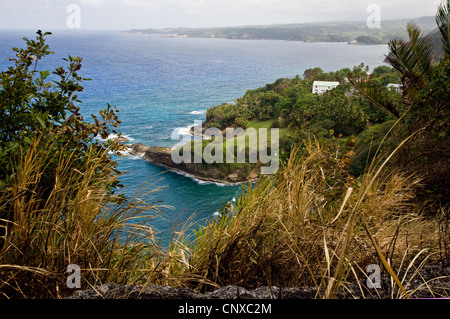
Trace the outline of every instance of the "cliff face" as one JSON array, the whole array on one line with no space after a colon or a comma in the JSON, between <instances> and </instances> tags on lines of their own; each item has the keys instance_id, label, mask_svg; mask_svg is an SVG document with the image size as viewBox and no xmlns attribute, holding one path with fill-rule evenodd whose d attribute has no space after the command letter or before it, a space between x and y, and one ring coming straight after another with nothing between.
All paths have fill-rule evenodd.
<instances>
[{"instance_id":1,"label":"cliff face","mask_svg":"<svg viewBox=\"0 0 450 319\"><path fill-rule=\"evenodd\" d=\"M173 162L171 155L172 148L148 146L139 143L137 144L128 145L130 154L134 155L141 156L146 160L152 163L169 169L175 171L189 175L194 178L204 181L227 184L235 184L248 182L254 180L257 176L258 169L254 168L250 173L245 172L241 169L236 169L235 171L229 172L213 165L193 163L182 163L178 164Z\"/></svg>"}]
</instances>

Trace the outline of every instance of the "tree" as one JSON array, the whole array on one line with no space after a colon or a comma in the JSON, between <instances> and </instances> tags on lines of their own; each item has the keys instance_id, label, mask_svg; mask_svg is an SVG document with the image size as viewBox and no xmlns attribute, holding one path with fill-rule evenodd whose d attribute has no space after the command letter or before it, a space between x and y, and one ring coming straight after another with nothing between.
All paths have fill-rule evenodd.
<instances>
[{"instance_id":1,"label":"tree","mask_svg":"<svg viewBox=\"0 0 450 319\"><path fill-rule=\"evenodd\" d=\"M390 142L396 139L397 143L390 144L397 145L408 137L413 136L400 150L393 162L393 166L420 176L425 186L423 194L432 194L444 204L448 202L450 185L450 166L448 162L450 155L450 131L448 127L450 120L450 110L448 102L450 98L450 56L448 24L450 0L446 0L446 4L442 3L435 18L441 37L441 42L444 53L442 60L438 62L434 60L433 49L429 36L424 35L420 29L413 23L409 23L406 28L409 36L408 41L396 39L389 42L389 54L385 60L401 75L402 97L400 101L394 100L388 93L372 83L360 81L354 78L348 78L361 95L396 118L401 120L390 138Z\"/></svg>"},{"instance_id":2,"label":"tree","mask_svg":"<svg viewBox=\"0 0 450 319\"><path fill-rule=\"evenodd\" d=\"M64 149L73 154L80 166L88 159L87 152L93 149L94 153L99 153L109 148L113 151L121 150L121 146L114 141L102 142L97 137L107 138L110 132L117 133L113 128L118 127L120 122L116 116L117 108L108 104L106 109L100 111L101 120L92 114L94 123L86 122L80 112L78 93L83 91L82 82L89 79L82 78L79 74L82 64L82 58L70 56L63 60L68 63L67 68L58 67L51 73L47 70L39 70L39 62L44 58L52 53L45 41L45 37L50 35L39 30L35 41L24 38L26 45L25 49L12 48L16 53L16 57L9 60L15 64L6 71L1 72L0 81L0 190L4 190L10 183L14 175L14 169L16 160L33 142L38 136L45 146L45 139L54 141L52 149L42 149L41 152L51 152L53 161L47 167L45 176L41 178L41 189L44 194L51 188L54 182L54 168L59 156L69 156L69 154L60 154L60 150ZM109 156L105 161L104 170L110 169L109 174L114 175L119 173L115 168L115 164ZM116 188L118 181L113 181L110 186L111 193ZM52 77L53 81L48 80Z\"/></svg>"},{"instance_id":3,"label":"tree","mask_svg":"<svg viewBox=\"0 0 450 319\"><path fill-rule=\"evenodd\" d=\"M311 80L317 79L317 77L323 73L323 70L321 68L317 67L316 68L308 69L304 71L303 77L306 81Z\"/></svg>"}]
</instances>

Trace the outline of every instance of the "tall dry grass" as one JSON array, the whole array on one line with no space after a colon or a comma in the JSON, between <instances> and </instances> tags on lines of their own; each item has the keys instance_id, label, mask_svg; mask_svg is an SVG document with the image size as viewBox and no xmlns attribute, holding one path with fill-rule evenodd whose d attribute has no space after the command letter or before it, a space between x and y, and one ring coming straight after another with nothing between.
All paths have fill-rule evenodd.
<instances>
[{"instance_id":1,"label":"tall dry grass","mask_svg":"<svg viewBox=\"0 0 450 319\"><path fill-rule=\"evenodd\" d=\"M395 172L383 173L383 169L389 158L371 167L364 177L356 181L349 179L343 162L334 150L309 141L303 155L299 155L299 148L293 151L289 160L276 176L262 180L243 195L234 207L222 212L221 216L198 231L196 243L192 247L189 261L190 271L210 282L199 281L196 288L206 290L213 286L236 285L252 288L264 285L284 287L312 286L317 288L317 298L334 298L338 296L363 296L376 295L377 291L369 291L365 285L367 275L364 270L371 264L379 264L391 279L391 290L396 298L409 297L417 291L407 291L406 287L411 277L410 270L423 268L423 260L432 258L433 254L447 252L449 247L442 241L442 223L420 218L410 203L414 195L413 188L419 182ZM420 238L427 238L426 245Z\"/></svg>"},{"instance_id":2,"label":"tall dry grass","mask_svg":"<svg viewBox=\"0 0 450 319\"><path fill-rule=\"evenodd\" d=\"M67 288L66 278L70 275L65 271L71 263L81 266L82 288L86 289L103 283L144 284L148 282L167 284L171 283L167 269L167 261L170 259L157 243L149 223L155 216L161 213L159 206L151 203L151 195L158 190L154 185L143 186L134 197L126 200L107 191L107 186L111 181L112 175L107 173L110 169L100 165L110 150L106 149L99 155L90 150L85 166L76 170L74 153L62 151L58 154L71 154L66 156L38 150L52 149L52 143L41 139L36 139L31 147L17 160L13 185L0 193L0 293L2 298L61 298L73 292ZM54 156L58 156L56 168L53 175L53 188L44 194L39 186L43 175Z\"/></svg>"},{"instance_id":3,"label":"tall dry grass","mask_svg":"<svg viewBox=\"0 0 450 319\"><path fill-rule=\"evenodd\" d=\"M190 287L205 291L232 284L252 288L260 286L297 287L316 287L316 298L355 297L380 297L380 291L366 288L367 265L378 264L383 270L390 298L404 298L420 296L423 291L437 297L449 295L448 288L439 286L439 278L425 278L422 271L426 265L449 256L448 209L444 208L433 220L422 215L420 206L413 204L414 188L418 181L397 172L385 172L384 168L389 158L374 163L362 178L354 181L347 173L348 163L335 148L310 141L305 144L305 150L294 149L290 158L277 174L249 186L235 204L231 204L215 219L198 229L193 243L186 235L191 227L189 221L175 234L167 249L160 245L149 222L160 213L159 207L150 201L153 193L158 190L154 185L145 186L133 197L126 200L107 191L112 177L101 163L109 149L100 154L90 153L85 165L76 170L73 156L58 157L52 190L44 197L38 186L50 160L57 156L48 152L37 153L38 149L51 149L51 143L38 139L17 162L13 186L0 192L0 293L2 298L62 298L73 292L66 287L67 265L76 264L82 268L82 289L109 283L147 286L152 285L168 285L176 287ZM41 143L48 143L48 147L42 147Z\"/></svg>"}]
</instances>

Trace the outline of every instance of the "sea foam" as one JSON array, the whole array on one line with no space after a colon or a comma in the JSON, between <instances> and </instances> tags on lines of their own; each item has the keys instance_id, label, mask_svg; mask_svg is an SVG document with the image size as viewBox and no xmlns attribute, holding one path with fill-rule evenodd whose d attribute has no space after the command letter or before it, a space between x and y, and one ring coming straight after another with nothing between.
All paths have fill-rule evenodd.
<instances>
[{"instance_id":1,"label":"sea foam","mask_svg":"<svg viewBox=\"0 0 450 319\"><path fill-rule=\"evenodd\" d=\"M206 114L206 110L202 110L200 111L194 111L188 113L194 115Z\"/></svg>"}]
</instances>

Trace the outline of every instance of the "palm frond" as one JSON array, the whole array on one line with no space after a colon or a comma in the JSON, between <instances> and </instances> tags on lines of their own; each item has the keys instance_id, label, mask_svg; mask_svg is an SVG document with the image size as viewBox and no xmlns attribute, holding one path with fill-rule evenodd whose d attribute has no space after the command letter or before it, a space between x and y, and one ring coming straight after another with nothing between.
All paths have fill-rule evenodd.
<instances>
[{"instance_id":1,"label":"palm frond","mask_svg":"<svg viewBox=\"0 0 450 319\"><path fill-rule=\"evenodd\" d=\"M414 60L417 62L414 69L418 73L425 76L429 76L431 74L433 62L433 47L429 36L423 34L419 27L414 23L409 23L407 26L411 47L413 54Z\"/></svg>"},{"instance_id":2,"label":"palm frond","mask_svg":"<svg viewBox=\"0 0 450 319\"><path fill-rule=\"evenodd\" d=\"M439 30L441 34L442 46L443 51L446 56L450 55L450 37L449 14L450 0L447 0L447 4L445 6L443 2L439 7L438 10L436 17L436 22L438 26Z\"/></svg>"},{"instance_id":3,"label":"palm frond","mask_svg":"<svg viewBox=\"0 0 450 319\"><path fill-rule=\"evenodd\" d=\"M425 79L430 77L433 69L433 47L429 37L423 34L419 27L413 23L409 23L407 26L407 30L409 37L409 41L398 39L391 40L388 45L390 53L386 59L391 65L403 75L403 84L419 85Z\"/></svg>"},{"instance_id":4,"label":"palm frond","mask_svg":"<svg viewBox=\"0 0 450 319\"><path fill-rule=\"evenodd\" d=\"M348 80L357 91L365 98L397 119L401 117L401 109L399 104L393 101L387 94L387 92L380 87L373 84L369 82L364 82L360 80L353 79L349 77Z\"/></svg>"}]
</instances>

